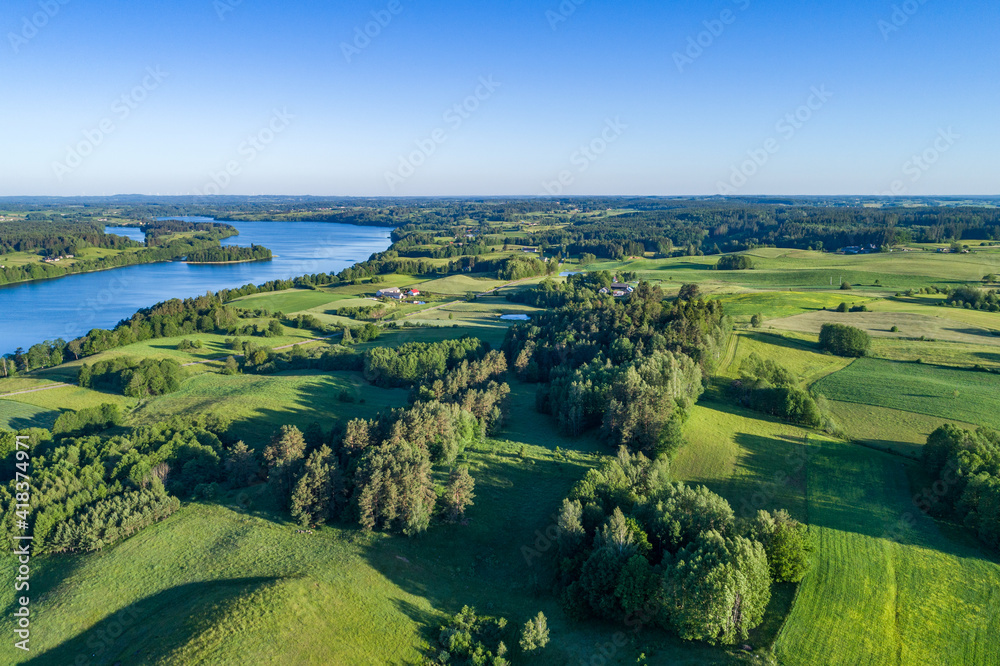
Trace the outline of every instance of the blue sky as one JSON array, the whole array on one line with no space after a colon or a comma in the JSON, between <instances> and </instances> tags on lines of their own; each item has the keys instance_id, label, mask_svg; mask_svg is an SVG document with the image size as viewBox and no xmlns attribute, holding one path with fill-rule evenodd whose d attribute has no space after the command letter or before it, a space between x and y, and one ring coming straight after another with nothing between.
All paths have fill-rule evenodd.
<instances>
[{"instance_id":1,"label":"blue sky","mask_svg":"<svg viewBox=\"0 0 1000 666\"><path fill-rule=\"evenodd\" d=\"M193 193L354 195L715 194L1000 194L998 92L1000 7L995 2L934 0L811 2L732 0L613 3L589 0L447 3L428 0L268 3L261 0L10 1L0 13L0 61L5 129L0 144L0 195L188 194Z\"/></svg>"}]
</instances>

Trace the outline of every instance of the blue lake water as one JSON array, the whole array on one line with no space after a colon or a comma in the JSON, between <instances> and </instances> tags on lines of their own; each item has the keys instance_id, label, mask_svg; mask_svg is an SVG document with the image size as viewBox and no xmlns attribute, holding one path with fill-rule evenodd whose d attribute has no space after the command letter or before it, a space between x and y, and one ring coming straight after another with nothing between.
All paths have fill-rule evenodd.
<instances>
[{"instance_id":1,"label":"blue lake water","mask_svg":"<svg viewBox=\"0 0 1000 666\"><path fill-rule=\"evenodd\" d=\"M135 227L106 226L104 230L106 234L113 234L126 237L139 242L145 242L145 233L142 229Z\"/></svg>"},{"instance_id":2,"label":"blue lake water","mask_svg":"<svg viewBox=\"0 0 1000 666\"><path fill-rule=\"evenodd\" d=\"M337 272L388 248L391 243L390 229L317 222L237 222L232 224L241 234L223 241L224 245L263 245L273 251L273 261L219 265L190 265L179 261L133 266L42 281L0 287L0 308L4 314L0 330L0 354L49 339L61 338L68 340L85 334L94 328L110 328L138 310L172 298L192 297L210 291L295 277L306 274Z\"/></svg>"}]
</instances>

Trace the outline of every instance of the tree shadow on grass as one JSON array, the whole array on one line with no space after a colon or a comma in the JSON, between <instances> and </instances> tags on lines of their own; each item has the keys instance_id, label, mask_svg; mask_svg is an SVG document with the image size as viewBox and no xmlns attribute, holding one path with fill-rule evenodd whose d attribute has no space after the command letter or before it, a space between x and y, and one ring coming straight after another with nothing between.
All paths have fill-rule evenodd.
<instances>
[{"instance_id":1,"label":"tree shadow on grass","mask_svg":"<svg viewBox=\"0 0 1000 666\"><path fill-rule=\"evenodd\" d=\"M254 577L185 584L173 587L140 600L109 615L85 631L25 663L34 666L54 664L85 664L89 666L99 666L119 664L160 664L175 650L183 646L195 635L208 628L215 618L204 614L205 610L236 601L240 597L279 579L266 577ZM35 622L43 626L46 615L38 616Z\"/></svg>"},{"instance_id":2,"label":"tree shadow on grass","mask_svg":"<svg viewBox=\"0 0 1000 666\"><path fill-rule=\"evenodd\" d=\"M57 418L62 412L54 410L48 410L39 412L30 416L13 417L8 420L9 429L17 431L33 428L42 428L51 430Z\"/></svg>"}]
</instances>

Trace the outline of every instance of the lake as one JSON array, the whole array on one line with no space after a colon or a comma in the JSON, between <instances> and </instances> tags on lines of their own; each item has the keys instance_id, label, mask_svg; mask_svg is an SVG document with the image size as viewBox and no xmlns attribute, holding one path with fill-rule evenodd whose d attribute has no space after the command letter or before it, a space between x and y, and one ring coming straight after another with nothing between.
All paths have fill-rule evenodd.
<instances>
[{"instance_id":1,"label":"lake","mask_svg":"<svg viewBox=\"0 0 1000 666\"><path fill-rule=\"evenodd\" d=\"M0 353L7 353L45 340L59 338L69 340L85 334L94 328L110 328L141 309L172 298L185 298L223 289L316 273L336 273L385 249L391 244L391 229L318 222L226 222L239 229L240 235L222 241L223 245L262 245L272 250L275 256L268 262L215 265L191 265L181 262L168 262L133 266L0 287L0 306L5 316L0 329ZM138 240L143 238L139 229L115 228L108 230ZM206 218L176 218L201 221L213 221Z\"/></svg>"}]
</instances>

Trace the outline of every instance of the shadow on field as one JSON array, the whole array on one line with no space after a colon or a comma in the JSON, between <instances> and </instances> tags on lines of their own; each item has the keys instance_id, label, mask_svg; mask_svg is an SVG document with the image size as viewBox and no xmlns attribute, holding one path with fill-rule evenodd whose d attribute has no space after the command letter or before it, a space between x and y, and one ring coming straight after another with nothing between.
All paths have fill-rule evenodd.
<instances>
[{"instance_id":1,"label":"shadow on field","mask_svg":"<svg viewBox=\"0 0 1000 666\"><path fill-rule=\"evenodd\" d=\"M13 417L8 420L8 428L16 431L33 428L40 428L51 429L61 412L52 410L54 411L45 411L26 417Z\"/></svg>"},{"instance_id":2,"label":"shadow on field","mask_svg":"<svg viewBox=\"0 0 1000 666\"><path fill-rule=\"evenodd\" d=\"M965 335L990 338L992 342L997 336L1000 336L1000 332L981 328L946 328L943 330Z\"/></svg>"},{"instance_id":3,"label":"shadow on field","mask_svg":"<svg viewBox=\"0 0 1000 666\"><path fill-rule=\"evenodd\" d=\"M988 352L977 352L973 354L976 357L992 363L1000 363L1000 354L996 353Z\"/></svg>"},{"instance_id":4,"label":"shadow on field","mask_svg":"<svg viewBox=\"0 0 1000 666\"><path fill-rule=\"evenodd\" d=\"M266 577L256 577L180 585L142 599L106 617L85 631L25 663L34 666L53 664L71 664L81 666L101 666L117 664L151 664L163 662L174 650L183 646L196 634L209 627L215 618L208 610L216 610L261 587L279 579ZM35 621L44 626L46 616L42 615Z\"/></svg>"}]
</instances>

